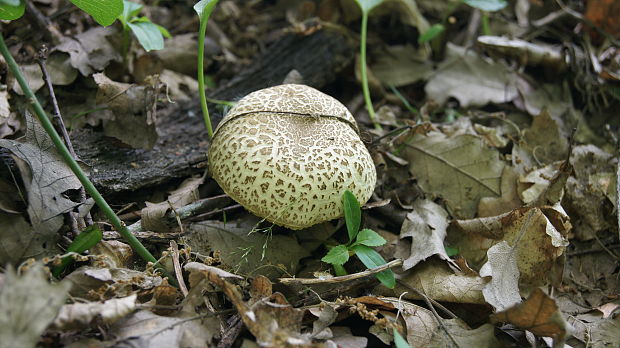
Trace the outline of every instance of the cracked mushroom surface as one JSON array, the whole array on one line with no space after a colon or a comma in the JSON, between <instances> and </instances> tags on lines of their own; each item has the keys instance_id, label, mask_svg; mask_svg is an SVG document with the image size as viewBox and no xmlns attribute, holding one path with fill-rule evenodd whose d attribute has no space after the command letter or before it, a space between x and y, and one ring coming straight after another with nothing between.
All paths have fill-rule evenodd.
<instances>
[{"instance_id":1,"label":"cracked mushroom surface","mask_svg":"<svg viewBox=\"0 0 620 348\"><path fill-rule=\"evenodd\" d=\"M334 98L306 85L286 84L255 91L243 98L233 107L216 128L209 151L209 172L226 193L252 213L273 223L293 229L301 229L343 216L342 195L348 188L363 205L371 197L376 181L376 170L370 154L361 140L356 122L347 108Z\"/></svg>"}]
</instances>

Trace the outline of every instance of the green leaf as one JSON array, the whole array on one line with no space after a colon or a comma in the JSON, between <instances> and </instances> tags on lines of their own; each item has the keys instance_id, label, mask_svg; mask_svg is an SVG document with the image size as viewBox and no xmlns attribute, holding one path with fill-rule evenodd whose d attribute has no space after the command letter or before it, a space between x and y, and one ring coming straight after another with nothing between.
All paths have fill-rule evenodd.
<instances>
[{"instance_id":1,"label":"green leaf","mask_svg":"<svg viewBox=\"0 0 620 348\"><path fill-rule=\"evenodd\" d=\"M92 225L87 227L84 231L77 236L69 246L67 250L68 252L72 252L81 253L91 248L101 241L103 237L101 229L96 225Z\"/></svg>"},{"instance_id":2,"label":"green leaf","mask_svg":"<svg viewBox=\"0 0 620 348\"><path fill-rule=\"evenodd\" d=\"M78 235L68 247L67 252L83 253L85 251L95 246L98 242L102 240L103 236L101 229L96 225L91 225ZM71 263L73 259L68 256L62 259L61 264L54 267L52 272L55 277L58 277L67 266Z\"/></svg>"},{"instance_id":3,"label":"green leaf","mask_svg":"<svg viewBox=\"0 0 620 348\"><path fill-rule=\"evenodd\" d=\"M483 11L492 12L500 10L506 7L508 3L506 0L463 0L466 4L472 7L479 9Z\"/></svg>"},{"instance_id":4,"label":"green leaf","mask_svg":"<svg viewBox=\"0 0 620 348\"><path fill-rule=\"evenodd\" d=\"M371 247L384 245L387 241L375 231L368 229L364 229L359 232L356 239L355 245L365 245Z\"/></svg>"},{"instance_id":5,"label":"green leaf","mask_svg":"<svg viewBox=\"0 0 620 348\"><path fill-rule=\"evenodd\" d=\"M355 245L352 249L365 266L369 268L375 268L386 264L386 262L380 254L373 249L367 246L363 245ZM389 269L376 274L376 278L380 280L382 284L389 288L394 288L396 283L394 275L392 271Z\"/></svg>"},{"instance_id":6,"label":"green leaf","mask_svg":"<svg viewBox=\"0 0 620 348\"><path fill-rule=\"evenodd\" d=\"M19 6L24 2L20 0L0 0L0 6L2 6L6 5L15 7Z\"/></svg>"},{"instance_id":7,"label":"green leaf","mask_svg":"<svg viewBox=\"0 0 620 348\"><path fill-rule=\"evenodd\" d=\"M201 21L204 20L208 19L216 5L218 1L219 0L202 0L200 1L194 5L194 9L197 13Z\"/></svg>"},{"instance_id":8,"label":"green leaf","mask_svg":"<svg viewBox=\"0 0 620 348\"><path fill-rule=\"evenodd\" d=\"M410 348L409 344L407 342L400 334L395 328L393 328L394 340L394 341L396 348Z\"/></svg>"},{"instance_id":9,"label":"green leaf","mask_svg":"<svg viewBox=\"0 0 620 348\"><path fill-rule=\"evenodd\" d=\"M445 246L444 248L446 252L446 254L450 257L451 257L455 256L459 254L459 249L457 248Z\"/></svg>"},{"instance_id":10,"label":"green leaf","mask_svg":"<svg viewBox=\"0 0 620 348\"><path fill-rule=\"evenodd\" d=\"M25 0L0 0L0 20L14 20L20 18L24 14L25 8Z\"/></svg>"},{"instance_id":11,"label":"green leaf","mask_svg":"<svg viewBox=\"0 0 620 348\"><path fill-rule=\"evenodd\" d=\"M331 265L333 266L335 273L336 276L342 276L347 275L347 271L346 270L342 265L335 264Z\"/></svg>"},{"instance_id":12,"label":"green leaf","mask_svg":"<svg viewBox=\"0 0 620 348\"><path fill-rule=\"evenodd\" d=\"M320 261L334 265L342 265L348 261L349 257L349 251L345 245L339 245L329 250L329 251Z\"/></svg>"},{"instance_id":13,"label":"green leaf","mask_svg":"<svg viewBox=\"0 0 620 348\"><path fill-rule=\"evenodd\" d=\"M92 16L97 23L103 26L111 25L123 11L123 0L70 0L73 4L85 12Z\"/></svg>"},{"instance_id":14,"label":"green leaf","mask_svg":"<svg viewBox=\"0 0 620 348\"><path fill-rule=\"evenodd\" d=\"M354 240L358 233L361 221L361 212L360 205L357 199L354 194L350 190L346 190L343 195L343 204L345 220L347 228L350 243Z\"/></svg>"},{"instance_id":15,"label":"green leaf","mask_svg":"<svg viewBox=\"0 0 620 348\"><path fill-rule=\"evenodd\" d=\"M155 50L161 50L164 46L164 41L162 33L159 30L156 25L149 21L141 21L132 22L128 23L128 25L140 43L146 51Z\"/></svg>"},{"instance_id":16,"label":"green leaf","mask_svg":"<svg viewBox=\"0 0 620 348\"><path fill-rule=\"evenodd\" d=\"M157 28L165 38L170 38L172 37L168 30L162 26L155 24Z\"/></svg>"},{"instance_id":17,"label":"green leaf","mask_svg":"<svg viewBox=\"0 0 620 348\"><path fill-rule=\"evenodd\" d=\"M363 12L367 13L371 11L374 8L383 2L383 0L356 0L357 3Z\"/></svg>"},{"instance_id":18,"label":"green leaf","mask_svg":"<svg viewBox=\"0 0 620 348\"><path fill-rule=\"evenodd\" d=\"M135 17L136 17L141 10L143 6L143 5L125 0L123 0L123 5L124 5L121 17L119 18L123 21L128 23L129 22Z\"/></svg>"},{"instance_id":19,"label":"green leaf","mask_svg":"<svg viewBox=\"0 0 620 348\"><path fill-rule=\"evenodd\" d=\"M426 31L418 38L418 44L422 44L431 41L445 30L445 28L443 24L437 23L432 26Z\"/></svg>"}]
</instances>

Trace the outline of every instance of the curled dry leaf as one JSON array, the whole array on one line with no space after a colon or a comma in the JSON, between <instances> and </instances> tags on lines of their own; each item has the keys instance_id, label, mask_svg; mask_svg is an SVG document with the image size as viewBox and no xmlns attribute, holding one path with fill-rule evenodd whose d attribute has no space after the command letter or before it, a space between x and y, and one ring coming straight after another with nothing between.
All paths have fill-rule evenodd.
<instances>
[{"instance_id":1,"label":"curled dry leaf","mask_svg":"<svg viewBox=\"0 0 620 348\"><path fill-rule=\"evenodd\" d=\"M458 248L460 253L467 259L470 264L481 266L486 260L486 253L491 246L502 241L506 241L510 247L516 247L518 268L520 273L519 286L540 286L554 280L555 272L557 266L556 261L564 252L568 243L567 236L571 227L568 218L561 208L561 206L550 208L520 208L499 216L466 220L456 220L453 224L454 229L450 229L448 237L451 246ZM527 214L534 209L533 215Z\"/></svg>"},{"instance_id":2,"label":"curled dry leaf","mask_svg":"<svg viewBox=\"0 0 620 348\"><path fill-rule=\"evenodd\" d=\"M448 214L441 206L429 200L423 199L419 199L414 202L412 211L407 216L402 226L398 243L403 245L397 246L396 257L403 259L403 269L407 270L415 266L415 265L433 255L437 255L445 261L452 262L445 250L443 242L447 233L448 221ZM411 240L403 239L411 236Z\"/></svg>"},{"instance_id":3,"label":"curled dry leaf","mask_svg":"<svg viewBox=\"0 0 620 348\"><path fill-rule=\"evenodd\" d=\"M233 304L246 326L255 337L261 346L274 347L309 344L311 343L309 337L303 337L300 333L304 310L293 308L282 294L274 292L271 296L252 300L253 303L244 302L242 294L237 287L226 280L222 275L229 277L228 272L223 273L214 267L200 266L196 262L188 264L192 269L200 270L194 273L198 277L206 279L211 283L219 287L222 291ZM196 285L199 278L195 278L191 283ZM264 279L260 281L264 284Z\"/></svg>"},{"instance_id":4,"label":"curled dry leaf","mask_svg":"<svg viewBox=\"0 0 620 348\"><path fill-rule=\"evenodd\" d=\"M106 324L110 324L134 311L136 307L137 294L134 294L123 298L113 299L102 302L95 302L68 304L61 307L59 312L52 325L52 329L61 331L87 328L96 320L100 320Z\"/></svg>"},{"instance_id":5,"label":"curled dry leaf","mask_svg":"<svg viewBox=\"0 0 620 348\"><path fill-rule=\"evenodd\" d=\"M536 288L524 302L501 312L496 313L491 316L491 320L495 323L502 322L510 323L522 329L527 330L541 337L551 337L555 340L563 341L570 330L569 326L564 319L555 301L540 289Z\"/></svg>"},{"instance_id":6,"label":"curled dry leaf","mask_svg":"<svg viewBox=\"0 0 620 348\"><path fill-rule=\"evenodd\" d=\"M107 105L116 117L112 120L104 120L104 130L106 135L114 137L135 148L152 149L156 142L158 137L155 125L157 99L160 87L158 82L147 85L135 85L117 82L113 81L102 73L96 73L93 77L98 87L97 98L97 103Z\"/></svg>"}]
</instances>

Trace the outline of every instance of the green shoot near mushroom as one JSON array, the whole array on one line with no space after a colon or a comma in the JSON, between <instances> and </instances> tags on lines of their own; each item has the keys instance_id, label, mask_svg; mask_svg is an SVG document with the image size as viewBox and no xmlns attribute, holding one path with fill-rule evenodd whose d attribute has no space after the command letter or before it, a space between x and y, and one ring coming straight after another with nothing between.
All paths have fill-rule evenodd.
<instances>
[{"instance_id":1,"label":"green shoot near mushroom","mask_svg":"<svg viewBox=\"0 0 620 348\"><path fill-rule=\"evenodd\" d=\"M327 254L321 260L332 265L337 275L345 275L346 271L343 266L348 260L350 256L356 255L365 266L369 268L375 268L387 263L380 254L370 247L380 246L385 244L386 240L373 230L367 229L359 230L361 222L361 212L360 205L355 195L347 189L343 195L343 201L344 213L349 239L348 244L342 244L332 247ZM384 285L389 288L394 288L395 284L395 278L392 270L388 269L376 274L377 279Z\"/></svg>"},{"instance_id":2,"label":"green shoot near mushroom","mask_svg":"<svg viewBox=\"0 0 620 348\"><path fill-rule=\"evenodd\" d=\"M207 23L210 16L217 4L218 0L202 0L194 5L194 9L197 13L200 19L200 24L198 46L198 62L197 68L199 88L200 102L206 128L210 139L213 137L213 129L209 114L205 88L204 65L204 45Z\"/></svg>"},{"instance_id":3,"label":"green shoot near mushroom","mask_svg":"<svg viewBox=\"0 0 620 348\"><path fill-rule=\"evenodd\" d=\"M369 12L374 8L383 2L383 0L356 0L357 3L362 11L362 18L360 52L360 68L361 72L363 93L366 106L370 119L376 129L380 130L382 128L376 119L374 109L370 95L367 72L366 53L367 25Z\"/></svg>"}]
</instances>

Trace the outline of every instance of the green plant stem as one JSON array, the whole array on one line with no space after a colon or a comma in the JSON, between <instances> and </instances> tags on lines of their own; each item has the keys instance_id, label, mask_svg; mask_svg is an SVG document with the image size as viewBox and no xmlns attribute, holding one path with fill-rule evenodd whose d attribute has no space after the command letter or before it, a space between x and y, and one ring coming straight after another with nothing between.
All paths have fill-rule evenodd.
<instances>
[{"instance_id":1,"label":"green plant stem","mask_svg":"<svg viewBox=\"0 0 620 348\"><path fill-rule=\"evenodd\" d=\"M361 65L360 68L361 70L363 93L367 110L369 114L370 119L374 126L376 130L381 130L382 128L376 120L375 113L370 95L367 72L366 53L366 40L367 36L368 16L368 12L362 11L362 20L360 52Z\"/></svg>"},{"instance_id":2,"label":"green plant stem","mask_svg":"<svg viewBox=\"0 0 620 348\"><path fill-rule=\"evenodd\" d=\"M207 129L208 135L210 139L213 137L213 131L208 109L205 87L204 74L204 44L206 33L207 22L208 22L207 18L201 18L200 23L199 33L198 50L198 62L197 66L199 87L200 103L202 111L205 124Z\"/></svg>"},{"instance_id":3,"label":"green plant stem","mask_svg":"<svg viewBox=\"0 0 620 348\"><path fill-rule=\"evenodd\" d=\"M481 20L482 31L484 35L491 35L491 33L489 21L489 16L488 12L483 11L482 13Z\"/></svg>"},{"instance_id":4,"label":"green plant stem","mask_svg":"<svg viewBox=\"0 0 620 348\"><path fill-rule=\"evenodd\" d=\"M4 57L11 71L14 75L26 96L29 100L36 115L41 124L50 137L55 146L64 160L99 207L114 227L136 252L142 258L146 261L151 262L167 276L167 272L163 268L145 247L140 242L134 235L130 233L124 223L118 217L104 199L71 155L67 148L58 134L55 130L50 120L27 83L17 64L11 55L5 43L2 33L0 33L0 52ZM169 281L174 283L174 278L169 276Z\"/></svg>"}]
</instances>

